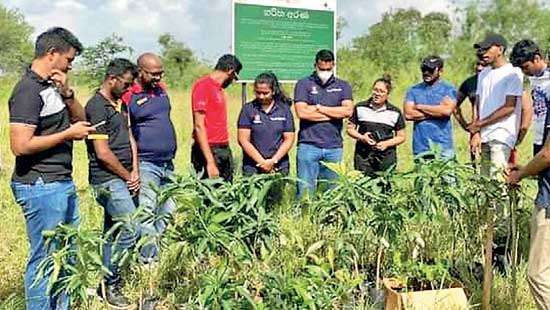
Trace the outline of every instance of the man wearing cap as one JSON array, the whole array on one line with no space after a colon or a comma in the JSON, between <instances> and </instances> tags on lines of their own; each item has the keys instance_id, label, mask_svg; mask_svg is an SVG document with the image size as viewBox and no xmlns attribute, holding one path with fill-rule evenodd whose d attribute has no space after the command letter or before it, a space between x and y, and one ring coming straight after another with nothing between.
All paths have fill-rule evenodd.
<instances>
[{"instance_id":1,"label":"man wearing cap","mask_svg":"<svg viewBox=\"0 0 550 310\"><path fill-rule=\"evenodd\" d=\"M493 177L506 168L512 151L517 141L521 117L523 86L523 75L519 69L506 62L505 53L507 42L500 34L490 34L482 41L474 45L482 59L488 65L479 75L476 96L477 119L468 126L468 130L472 133L470 144L473 152L481 153L481 170L482 174Z\"/></svg>"},{"instance_id":2,"label":"man wearing cap","mask_svg":"<svg viewBox=\"0 0 550 310\"><path fill-rule=\"evenodd\" d=\"M317 190L317 180L329 181L337 178L337 174L325 166L321 162L340 162L342 158L343 142L341 134L343 123L343 119L351 116L353 112L352 92L351 87L347 82L335 77L333 73L335 58L331 50L320 50L316 55L314 64L315 72L308 77L302 79L296 84L294 96L296 113L300 120L300 127L298 137L297 164L297 173L299 180L297 187L297 196L301 197L307 192L311 195Z\"/></svg>"},{"instance_id":3,"label":"man wearing cap","mask_svg":"<svg viewBox=\"0 0 550 310\"><path fill-rule=\"evenodd\" d=\"M416 159L433 159L436 155L446 160L453 159L455 155L452 129L451 116L456 106L456 90L451 84L441 79L444 63L440 56L432 55L423 59L421 67L423 82L411 87L407 92L404 105L404 113L407 120L414 122L413 135L413 153ZM438 154L432 154L430 151L435 147L440 150Z\"/></svg>"},{"instance_id":4,"label":"man wearing cap","mask_svg":"<svg viewBox=\"0 0 550 310\"><path fill-rule=\"evenodd\" d=\"M233 163L232 155L229 145L229 137L227 117L227 104L226 95L224 91L232 82L238 79L238 74L242 68L242 64L235 55L226 54L219 58L214 71L208 75L196 81L192 88L192 102L193 122L194 128L193 133L194 143L192 147L191 159L194 169L205 178L215 178L220 177L227 181L232 181Z\"/></svg>"},{"instance_id":5,"label":"man wearing cap","mask_svg":"<svg viewBox=\"0 0 550 310\"><path fill-rule=\"evenodd\" d=\"M523 177L538 175L538 191L531 219L531 235L527 275L528 282L535 302L539 309L550 309L550 249L548 241L550 237L550 164L548 160L550 156L550 141L547 137L550 129L550 119L547 113L550 102L550 70L545 62L540 49L536 43L530 40L520 40L514 47L511 54L511 61L514 66L521 68L523 73L529 76L533 90L532 92L535 112L534 122L535 132L535 157L527 165L509 173L508 181L513 184L518 183Z\"/></svg>"}]
</instances>

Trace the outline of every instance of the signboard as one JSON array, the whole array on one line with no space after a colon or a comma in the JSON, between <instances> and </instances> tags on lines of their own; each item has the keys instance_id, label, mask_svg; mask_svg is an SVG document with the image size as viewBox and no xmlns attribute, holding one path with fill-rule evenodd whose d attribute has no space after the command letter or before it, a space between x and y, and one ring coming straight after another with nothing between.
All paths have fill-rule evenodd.
<instances>
[{"instance_id":1,"label":"signboard","mask_svg":"<svg viewBox=\"0 0 550 310\"><path fill-rule=\"evenodd\" d=\"M315 54L321 49L328 49L335 52L336 22L336 0L233 0L233 40L232 44L233 52L243 64L243 68L240 74L240 82L252 82L258 74L268 70L273 71L281 82L293 82L311 74L313 70Z\"/></svg>"}]
</instances>

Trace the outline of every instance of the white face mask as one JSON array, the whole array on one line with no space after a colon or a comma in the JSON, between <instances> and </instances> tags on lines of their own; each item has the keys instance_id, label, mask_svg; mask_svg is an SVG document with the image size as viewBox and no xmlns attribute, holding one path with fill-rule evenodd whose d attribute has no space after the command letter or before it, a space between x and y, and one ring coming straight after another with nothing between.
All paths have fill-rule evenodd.
<instances>
[{"instance_id":1,"label":"white face mask","mask_svg":"<svg viewBox=\"0 0 550 310\"><path fill-rule=\"evenodd\" d=\"M326 71L318 70L316 71L317 75L323 83L323 84L325 83L332 77L333 73L332 71Z\"/></svg>"}]
</instances>

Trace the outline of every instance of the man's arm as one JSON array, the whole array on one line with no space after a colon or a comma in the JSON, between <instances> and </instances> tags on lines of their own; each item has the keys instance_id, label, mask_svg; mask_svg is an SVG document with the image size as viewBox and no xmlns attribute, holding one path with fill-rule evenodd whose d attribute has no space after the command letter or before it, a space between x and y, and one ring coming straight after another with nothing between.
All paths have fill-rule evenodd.
<instances>
[{"instance_id":1,"label":"man's arm","mask_svg":"<svg viewBox=\"0 0 550 310\"><path fill-rule=\"evenodd\" d=\"M353 112L353 104L352 100L347 99L342 101L341 106L335 107L331 107L320 105L318 107L318 111L332 119L340 119L347 118L351 116Z\"/></svg>"},{"instance_id":2,"label":"man's arm","mask_svg":"<svg viewBox=\"0 0 550 310\"><path fill-rule=\"evenodd\" d=\"M459 90L457 93L457 100L456 107L453 113L457 121L463 129L467 131L468 122L467 122L462 113L461 106L461 105L467 96L464 94Z\"/></svg>"},{"instance_id":3,"label":"man's arm","mask_svg":"<svg viewBox=\"0 0 550 310\"><path fill-rule=\"evenodd\" d=\"M132 163L133 165L131 173L131 179L128 183L128 187L130 191L135 191L139 190L140 186L139 162L139 161L137 144L133 136L130 126L129 115L128 116L128 125L130 145L132 154Z\"/></svg>"},{"instance_id":4,"label":"man's arm","mask_svg":"<svg viewBox=\"0 0 550 310\"><path fill-rule=\"evenodd\" d=\"M108 140L96 139L98 140L93 140L93 146L98 159L105 165L108 170L117 175L127 182L131 182L131 172L126 169L120 162L116 156L111 150L108 144Z\"/></svg>"},{"instance_id":5,"label":"man's arm","mask_svg":"<svg viewBox=\"0 0 550 310\"><path fill-rule=\"evenodd\" d=\"M404 115L406 120L411 121L418 121L425 120L428 116L423 112L417 109L414 102L410 101L405 101L404 106Z\"/></svg>"},{"instance_id":6,"label":"man's arm","mask_svg":"<svg viewBox=\"0 0 550 310\"><path fill-rule=\"evenodd\" d=\"M451 116L457 104L450 98L447 95L438 105L434 105L416 104L415 108L430 117L437 118L445 118Z\"/></svg>"},{"instance_id":7,"label":"man's arm","mask_svg":"<svg viewBox=\"0 0 550 310\"><path fill-rule=\"evenodd\" d=\"M68 140L79 140L84 138L96 129L92 128L89 122L79 121L63 131L48 135L38 136L34 135L37 126L20 123L10 123L10 145L12 152L15 156L31 155L38 153L54 147Z\"/></svg>"},{"instance_id":8,"label":"man's arm","mask_svg":"<svg viewBox=\"0 0 550 310\"><path fill-rule=\"evenodd\" d=\"M209 178L214 178L219 176L219 171L215 161L215 159L209 144L204 120L205 118L205 113L202 111L193 112L193 116L194 132L196 141L199 145L207 164L207 171L205 171L208 175Z\"/></svg>"},{"instance_id":9,"label":"man's arm","mask_svg":"<svg viewBox=\"0 0 550 310\"><path fill-rule=\"evenodd\" d=\"M316 122L330 121L332 119L331 118L317 110L316 106L312 105L310 105L305 102L301 101L295 103L295 108L297 116L301 119Z\"/></svg>"},{"instance_id":10,"label":"man's arm","mask_svg":"<svg viewBox=\"0 0 550 310\"><path fill-rule=\"evenodd\" d=\"M499 108L492 113L487 117L483 119L479 119L476 124L478 128L483 128L498 122L503 119L511 115L514 111L517 101L521 97L515 96L510 96L509 94L506 98L504 105Z\"/></svg>"},{"instance_id":11,"label":"man's arm","mask_svg":"<svg viewBox=\"0 0 550 310\"><path fill-rule=\"evenodd\" d=\"M529 129L531 125L533 114L533 109L532 105L531 98L529 91L524 91L522 98L522 108L520 128L518 134L516 145L519 145L523 140Z\"/></svg>"}]
</instances>

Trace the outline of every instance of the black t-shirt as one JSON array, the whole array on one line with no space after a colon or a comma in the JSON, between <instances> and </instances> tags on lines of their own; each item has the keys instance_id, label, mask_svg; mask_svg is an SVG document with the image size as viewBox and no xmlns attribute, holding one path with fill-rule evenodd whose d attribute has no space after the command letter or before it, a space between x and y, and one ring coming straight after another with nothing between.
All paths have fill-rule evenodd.
<instances>
[{"instance_id":1,"label":"black t-shirt","mask_svg":"<svg viewBox=\"0 0 550 310\"><path fill-rule=\"evenodd\" d=\"M88 101L85 108L87 120L93 124L97 124L105 120L105 124L96 127L96 131L92 137L96 139L107 138L110 149L126 169L131 170L132 166L132 155L129 137L128 121L124 114L120 109L125 105L119 104L117 109L105 98L98 92ZM89 182L94 185L103 183L113 179L119 178L119 176L110 171L102 162L98 160L93 144L92 139L86 139L89 161Z\"/></svg>"},{"instance_id":2,"label":"black t-shirt","mask_svg":"<svg viewBox=\"0 0 550 310\"><path fill-rule=\"evenodd\" d=\"M352 115L349 120L352 123L358 126L357 130L361 135L367 132L371 132L371 136L385 137L384 141L394 136L396 132L404 128L405 128L405 122L401 112L398 108L389 103L382 107L377 109L372 105L370 101L363 101L356 104ZM358 141L356 144L356 148L355 152L361 154L377 153L389 155L390 154L395 153L395 146L387 149L384 151L380 151L365 143Z\"/></svg>"},{"instance_id":3,"label":"black t-shirt","mask_svg":"<svg viewBox=\"0 0 550 310\"><path fill-rule=\"evenodd\" d=\"M66 130L70 125L70 117L66 105L58 92L49 80L45 80L28 68L21 79L14 88L9 101L9 107L10 123L16 123L25 124L36 127L34 135L39 136L51 135ZM12 177L13 181L29 184L34 183L40 176L46 183L55 181L70 180L72 171L72 141L66 141L49 149L30 155L16 156L15 168Z\"/></svg>"},{"instance_id":4,"label":"black t-shirt","mask_svg":"<svg viewBox=\"0 0 550 310\"><path fill-rule=\"evenodd\" d=\"M476 95L477 83L478 75L477 77L477 74L468 78L460 85L459 90L463 95L467 96L472 104L474 104Z\"/></svg>"}]
</instances>

